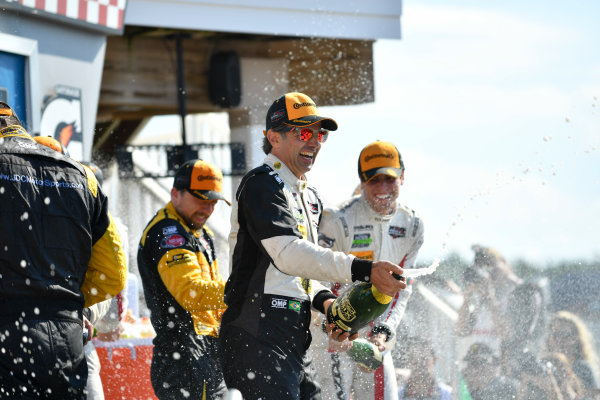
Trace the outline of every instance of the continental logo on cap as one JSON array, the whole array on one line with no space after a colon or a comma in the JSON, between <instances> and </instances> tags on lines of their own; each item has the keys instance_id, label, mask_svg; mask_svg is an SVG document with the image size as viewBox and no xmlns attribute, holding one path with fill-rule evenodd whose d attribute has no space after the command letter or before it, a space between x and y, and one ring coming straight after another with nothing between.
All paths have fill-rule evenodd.
<instances>
[{"instance_id":1,"label":"continental logo on cap","mask_svg":"<svg viewBox=\"0 0 600 400\"><path fill-rule=\"evenodd\" d=\"M219 181L219 182L223 180L221 178L217 176L207 175L198 175L197 178L198 181L211 180Z\"/></svg>"},{"instance_id":2,"label":"continental logo on cap","mask_svg":"<svg viewBox=\"0 0 600 400\"><path fill-rule=\"evenodd\" d=\"M293 106L294 109L298 109L302 107L316 107L316 104L314 103L304 102L306 103L294 103Z\"/></svg>"},{"instance_id":3,"label":"continental logo on cap","mask_svg":"<svg viewBox=\"0 0 600 400\"><path fill-rule=\"evenodd\" d=\"M368 155L366 156L364 161L367 162L369 162L374 159L379 158L384 158L395 159L395 155L390 153L380 153L382 154L378 154Z\"/></svg>"}]
</instances>

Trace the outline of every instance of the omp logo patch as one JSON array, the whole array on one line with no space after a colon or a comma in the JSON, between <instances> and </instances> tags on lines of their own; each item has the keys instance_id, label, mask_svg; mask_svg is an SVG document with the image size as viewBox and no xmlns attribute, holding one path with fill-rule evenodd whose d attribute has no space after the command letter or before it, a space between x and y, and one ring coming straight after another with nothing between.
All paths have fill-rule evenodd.
<instances>
[{"instance_id":1,"label":"omp logo patch","mask_svg":"<svg viewBox=\"0 0 600 400\"><path fill-rule=\"evenodd\" d=\"M182 236L178 234L173 234L163 238L161 242L160 247L165 248L173 248L180 247L185 244L185 238Z\"/></svg>"},{"instance_id":2,"label":"omp logo patch","mask_svg":"<svg viewBox=\"0 0 600 400\"><path fill-rule=\"evenodd\" d=\"M406 228L402 227L394 226L390 226L389 229L389 235L393 238L405 237L406 232Z\"/></svg>"},{"instance_id":3,"label":"omp logo patch","mask_svg":"<svg viewBox=\"0 0 600 400\"><path fill-rule=\"evenodd\" d=\"M356 231L367 230L372 231L373 229L373 225L367 224L369 225L362 225L354 226L354 230Z\"/></svg>"},{"instance_id":4,"label":"omp logo patch","mask_svg":"<svg viewBox=\"0 0 600 400\"><path fill-rule=\"evenodd\" d=\"M271 301L271 307L273 308L282 309L286 309L288 305L288 301L285 299L273 298Z\"/></svg>"},{"instance_id":5,"label":"omp logo patch","mask_svg":"<svg viewBox=\"0 0 600 400\"><path fill-rule=\"evenodd\" d=\"M355 234L352 243L352 248L358 248L367 247L371 245L372 241L371 235L368 233L365 233L361 234Z\"/></svg>"}]
</instances>

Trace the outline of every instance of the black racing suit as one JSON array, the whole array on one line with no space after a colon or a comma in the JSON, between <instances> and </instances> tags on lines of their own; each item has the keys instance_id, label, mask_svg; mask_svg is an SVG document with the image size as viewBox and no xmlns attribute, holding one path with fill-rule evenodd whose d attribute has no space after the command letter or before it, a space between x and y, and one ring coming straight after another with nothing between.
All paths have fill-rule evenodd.
<instances>
[{"instance_id":1,"label":"black racing suit","mask_svg":"<svg viewBox=\"0 0 600 400\"><path fill-rule=\"evenodd\" d=\"M125 258L116 228L108 212L106 196L101 191L93 174L87 174L81 164L57 152L35 142L21 126L11 125L0 130L0 398L45 398L58 399L85 398L84 389L87 377L87 366L84 358L82 332L82 308L120 293L125 284L126 276Z\"/></svg>"},{"instance_id":2,"label":"black racing suit","mask_svg":"<svg viewBox=\"0 0 600 400\"><path fill-rule=\"evenodd\" d=\"M251 171L242 179L232 206L230 245L232 256L231 273L225 289L225 300L228 306L223 316L220 337L225 380L228 387L240 390L245 400L320 399L320 390L314 382L309 347L311 340L310 332L311 306L323 313L323 301L336 296L315 280L348 282L369 279L372 261L361 260L353 256L317 246L317 229L323 207L315 190L304 179L298 179L275 155L269 154L263 165Z\"/></svg>"},{"instance_id":3,"label":"black racing suit","mask_svg":"<svg viewBox=\"0 0 600 400\"><path fill-rule=\"evenodd\" d=\"M207 228L191 230L177 213L170 201L150 222L143 233L138 250L138 265L148 306L151 312L151 321L157 334L153 341L154 346L151 370L151 379L155 394L161 399L182 399L187 397L191 399L217 398L226 392L218 351L218 337L220 321L225 305L223 300L225 283L219 272L215 251L212 232Z\"/></svg>"}]
</instances>

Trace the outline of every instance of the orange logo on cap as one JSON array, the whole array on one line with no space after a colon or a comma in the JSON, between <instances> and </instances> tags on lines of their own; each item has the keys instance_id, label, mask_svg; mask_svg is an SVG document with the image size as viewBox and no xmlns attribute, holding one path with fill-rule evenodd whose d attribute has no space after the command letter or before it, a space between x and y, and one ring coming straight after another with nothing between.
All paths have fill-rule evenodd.
<instances>
[{"instance_id":1,"label":"orange logo on cap","mask_svg":"<svg viewBox=\"0 0 600 400\"><path fill-rule=\"evenodd\" d=\"M194 164L191 176L190 189L193 190L202 190L222 192L222 172L214 166L204 161L199 161Z\"/></svg>"},{"instance_id":2,"label":"orange logo on cap","mask_svg":"<svg viewBox=\"0 0 600 400\"><path fill-rule=\"evenodd\" d=\"M196 179L199 181L207 180L215 180L219 181L223 180L219 177L215 176L202 175L198 175Z\"/></svg>"},{"instance_id":3,"label":"orange logo on cap","mask_svg":"<svg viewBox=\"0 0 600 400\"><path fill-rule=\"evenodd\" d=\"M301 118L305 116L312 115L319 115L316 105L309 97L303 94L299 93L287 94L285 98L286 103L286 107L288 114L288 119L293 120Z\"/></svg>"},{"instance_id":4,"label":"orange logo on cap","mask_svg":"<svg viewBox=\"0 0 600 400\"><path fill-rule=\"evenodd\" d=\"M386 142L377 141L370 144L363 149L360 156L360 165L363 172L376 168L401 168L400 156L397 150L393 144Z\"/></svg>"},{"instance_id":5,"label":"orange logo on cap","mask_svg":"<svg viewBox=\"0 0 600 400\"><path fill-rule=\"evenodd\" d=\"M372 159L379 158L386 158L393 159L396 157L392 154L388 154L390 153L386 154L379 154L367 155L365 158L365 162L369 163Z\"/></svg>"},{"instance_id":6,"label":"orange logo on cap","mask_svg":"<svg viewBox=\"0 0 600 400\"><path fill-rule=\"evenodd\" d=\"M307 106L316 107L316 104L314 103L310 103L306 102L308 103L295 103L293 106L294 109L298 109L302 107Z\"/></svg>"}]
</instances>

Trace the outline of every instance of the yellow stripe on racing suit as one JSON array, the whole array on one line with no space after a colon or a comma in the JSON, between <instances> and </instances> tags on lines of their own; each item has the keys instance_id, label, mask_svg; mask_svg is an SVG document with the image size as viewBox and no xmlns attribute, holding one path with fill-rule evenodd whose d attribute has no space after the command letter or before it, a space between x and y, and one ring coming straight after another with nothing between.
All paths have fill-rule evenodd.
<instances>
[{"instance_id":1,"label":"yellow stripe on racing suit","mask_svg":"<svg viewBox=\"0 0 600 400\"><path fill-rule=\"evenodd\" d=\"M92 253L81 289L85 300L85 308L92 305L115 296L124 288L127 279L126 258L123 249L122 243L112 216L108 212L109 224L104 234L92 247Z\"/></svg>"},{"instance_id":2,"label":"yellow stripe on racing suit","mask_svg":"<svg viewBox=\"0 0 600 400\"><path fill-rule=\"evenodd\" d=\"M213 233L206 227L196 231L189 229L169 202L166 207L160 210L146 228L140 242L140 250L138 254L138 262L145 292L153 294L148 302L152 315L153 324L158 333L167 320L172 321L168 311L173 300L188 313L192 320L195 332L199 335L209 335L218 337L219 328L222 314L226 306L223 299L225 283L219 272L218 265L212 246ZM172 314L177 314L179 310L175 310Z\"/></svg>"}]
</instances>

